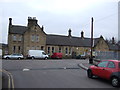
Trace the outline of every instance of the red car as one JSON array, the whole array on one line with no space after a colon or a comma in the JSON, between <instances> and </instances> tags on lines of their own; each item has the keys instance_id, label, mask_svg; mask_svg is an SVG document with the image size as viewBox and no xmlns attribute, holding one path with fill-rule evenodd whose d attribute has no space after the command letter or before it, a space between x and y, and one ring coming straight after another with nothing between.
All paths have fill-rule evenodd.
<instances>
[{"instance_id":1,"label":"red car","mask_svg":"<svg viewBox=\"0 0 120 90\"><path fill-rule=\"evenodd\" d=\"M50 57L52 58L56 59L54 58L58 59L62 59L63 55L62 57L62 53L52 53L54 54Z\"/></svg>"},{"instance_id":2,"label":"red car","mask_svg":"<svg viewBox=\"0 0 120 90\"><path fill-rule=\"evenodd\" d=\"M111 81L112 86L116 87L120 86L120 61L118 60L104 60L102 61L96 65L94 65L90 66L88 70L87 69L87 74L89 78L93 78L93 76L97 76L101 78L106 79Z\"/></svg>"}]
</instances>

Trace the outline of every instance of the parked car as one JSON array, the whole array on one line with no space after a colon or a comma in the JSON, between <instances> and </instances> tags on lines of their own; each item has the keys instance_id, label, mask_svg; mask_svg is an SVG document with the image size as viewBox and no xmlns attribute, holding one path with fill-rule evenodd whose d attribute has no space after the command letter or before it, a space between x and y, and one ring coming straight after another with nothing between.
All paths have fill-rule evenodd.
<instances>
[{"instance_id":1,"label":"parked car","mask_svg":"<svg viewBox=\"0 0 120 90\"><path fill-rule=\"evenodd\" d=\"M86 59L87 58L86 55L82 54L84 55L80 55L76 56L76 59Z\"/></svg>"},{"instance_id":2,"label":"parked car","mask_svg":"<svg viewBox=\"0 0 120 90\"><path fill-rule=\"evenodd\" d=\"M29 49L27 58L35 59L35 58L48 59L49 56L42 50L30 50Z\"/></svg>"},{"instance_id":3,"label":"parked car","mask_svg":"<svg viewBox=\"0 0 120 90\"><path fill-rule=\"evenodd\" d=\"M120 86L120 61L118 60L104 60L102 61L96 65L94 65L90 66L88 70L87 69L87 74L89 78L93 78L93 76L97 76L104 79L109 80L111 82L112 86L116 87Z\"/></svg>"},{"instance_id":4,"label":"parked car","mask_svg":"<svg viewBox=\"0 0 120 90\"><path fill-rule=\"evenodd\" d=\"M63 55L62 57L62 53L52 53L54 54L50 57L54 59L56 58L57 59L62 59Z\"/></svg>"},{"instance_id":5,"label":"parked car","mask_svg":"<svg viewBox=\"0 0 120 90\"><path fill-rule=\"evenodd\" d=\"M6 59L23 59L24 58L22 54L12 54L10 55L4 55L3 58Z\"/></svg>"}]
</instances>

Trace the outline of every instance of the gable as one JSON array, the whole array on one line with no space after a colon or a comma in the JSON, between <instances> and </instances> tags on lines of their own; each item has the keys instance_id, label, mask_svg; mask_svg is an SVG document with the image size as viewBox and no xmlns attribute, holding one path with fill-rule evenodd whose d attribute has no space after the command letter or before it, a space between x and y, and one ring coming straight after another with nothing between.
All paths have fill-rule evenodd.
<instances>
[{"instance_id":1,"label":"gable","mask_svg":"<svg viewBox=\"0 0 120 90\"><path fill-rule=\"evenodd\" d=\"M98 51L98 50L101 51L108 51L109 49L109 47L105 40L102 38L101 37L98 41L98 38L95 46L94 49Z\"/></svg>"}]
</instances>

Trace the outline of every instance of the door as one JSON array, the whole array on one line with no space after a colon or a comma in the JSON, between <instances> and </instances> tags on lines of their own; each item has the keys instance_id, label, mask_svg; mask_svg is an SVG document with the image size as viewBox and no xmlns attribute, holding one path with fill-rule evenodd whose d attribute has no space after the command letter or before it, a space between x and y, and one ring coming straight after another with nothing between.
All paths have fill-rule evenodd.
<instances>
[{"instance_id":1,"label":"door","mask_svg":"<svg viewBox=\"0 0 120 90\"><path fill-rule=\"evenodd\" d=\"M46 57L46 53L44 52L42 52L41 58L45 58Z\"/></svg>"},{"instance_id":2,"label":"door","mask_svg":"<svg viewBox=\"0 0 120 90\"><path fill-rule=\"evenodd\" d=\"M109 79L112 73L112 71L115 71L113 70L117 67L115 67L115 63L111 61L110 60L106 69L105 67L104 73L104 77L103 78Z\"/></svg>"},{"instance_id":3,"label":"door","mask_svg":"<svg viewBox=\"0 0 120 90\"><path fill-rule=\"evenodd\" d=\"M106 72L106 68L108 64L108 61L103 61L99 63L97 68L96 69L96 75L103 78L104 77L105 77Z\"/></svg>"}]
</instances>

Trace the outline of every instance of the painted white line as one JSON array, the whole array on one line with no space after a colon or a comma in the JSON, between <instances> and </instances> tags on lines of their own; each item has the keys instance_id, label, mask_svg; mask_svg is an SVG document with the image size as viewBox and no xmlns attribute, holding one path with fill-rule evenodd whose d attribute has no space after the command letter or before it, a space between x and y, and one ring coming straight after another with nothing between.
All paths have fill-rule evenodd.
<instances>
[{"instance_id":1,"label":"painted white line","mask_svg":"<svg viewBox=\"0 0 120 90\"><path fill-rule=\"evenodd\" d=\"M30 71L30 69L24 68L23 71Z\"/></svg>"}]
</instances>

